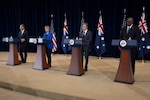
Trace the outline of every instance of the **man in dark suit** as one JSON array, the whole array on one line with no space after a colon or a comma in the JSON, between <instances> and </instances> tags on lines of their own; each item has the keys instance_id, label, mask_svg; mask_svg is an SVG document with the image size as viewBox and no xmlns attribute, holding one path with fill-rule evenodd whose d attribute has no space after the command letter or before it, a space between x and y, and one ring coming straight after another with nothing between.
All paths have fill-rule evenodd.
<instances>
[{"instance_id":1,"label":"man in dark suit","mask_svg":"<svg viewBox=\"0 0 150 100\"><path fill-rule=\"evenodd\" d=\"M133 19L134 18L130 17L128 18L127 19L127 23L126 21L127 25L127 26L122 29L120 35L120 39L122 39L129 40L127 39L135 40L139 41L140 35L140 31L138 27L134 25L133 24ZM137 49L139 48L136 47L132 47L131 50L131 57L132 67L133 75L135 72L135 62L137 53Z\"/></svg>"},{"instance_id":2,"label":"man in dark suit","mask_svg":"<svg viewBox=\"0 0 150 100\"><path fill-rule=\"evenodd\" d=\"M28 37L28 33L25 29L25 25L24 24L20 24L19 28L20 30L19 34L18 32L19 46L19 51L22 63L26 63L27 56L27 52L28 40L29 40Z\"/></svg>"},{"instance_id":3,"label":"man in dark suit","mask_svg":"<svg viewBox=\"0 0 150 100\"><path fill-rule=\"evenodd\" d=\"M80 32L79 34L79 38L80 38L84 41L82 42L87 44L88 45L84 45L82 48L83 55L84 53L85 55L85 71L89 70L88 69L88 61L89 55L90 45L92 38L92 32L88 30L88 23L83 23L82 30L81 34Z\"/></svg>"}]
</instances>

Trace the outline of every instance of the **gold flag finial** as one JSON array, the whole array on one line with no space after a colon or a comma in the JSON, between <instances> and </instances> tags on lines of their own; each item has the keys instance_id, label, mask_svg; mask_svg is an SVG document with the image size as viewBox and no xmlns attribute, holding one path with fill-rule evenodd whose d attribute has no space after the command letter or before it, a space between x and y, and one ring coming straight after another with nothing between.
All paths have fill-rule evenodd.
<instances>
[{"instance_id":1,"label":"gold flag finial","mask_svg":"<svg viewBox=\"0 0 150 100\"><path fill-rule=\"evenodd\" d=\"M53 14L51 14L51 18L53 18Z\"/></svg>"},{"instance_id":2,"label":"gold flag finial","mask_svg":"<svg viewBox=\"0 0 150 100\"><path fill-rule=\"evenodd\" d=\"M64 17L66 17L66 13L64 13Z\"/></svg>"},{"instance_id":3,"label":"gold flag finial","mask_svg":"<svg viewBox=\"0 0 150 100\"><path fill-rule=\"evenodd\" d=\"M84 12L82 12L82 16L84 16Z\"/></svg>"},{"instance_id":4,"label":"gold flag finial","mask_svg":"<svg viewBox=\"0 0 150 100\"><path fill-rule=\"evenodd\" d=\"M99 12L100 16L101 14L101 9Z\"/></svg>"},{"instance_id":5,"label":"gold flag finial","mask_svg":"<svg viewBox=\"0 0 150 100\"><path fill-rule=\"evenodd\" d=\"M126 8L124 8L124 15L126 12Z\"/></svg>"},{"instance_id":6,"label":"gold flag finial","mask_svg":"<svg viewBox=\"0 0 150 100\"><path fill-rule=\"evenodd\" d=\"M145 6L143 6L143 11L145 11Z\"/></svg>"}]
</instances>

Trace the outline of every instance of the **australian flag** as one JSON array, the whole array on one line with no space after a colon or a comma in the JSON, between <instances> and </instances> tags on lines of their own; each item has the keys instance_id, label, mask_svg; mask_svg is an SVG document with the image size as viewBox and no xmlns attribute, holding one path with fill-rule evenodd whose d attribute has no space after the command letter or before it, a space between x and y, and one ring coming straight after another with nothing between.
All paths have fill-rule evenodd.
<instances>
[{"instance_id":1,"label":"australian flag","mask_svg":"<svg viewBox=\"0 0 150 100\"><path fill-rule=\"evenodd\" d=\"M97 29L98 31L97 35L96 33L95 45L95 49L98 56L100 56L104 53L106 52L105 42L104 37L104 30L102 20L102 15L100 14L98 25Z\"/></svg>"},{"instance_id":2,"label":"australian flag","mask_svg":"<svg viewBox=\"0 0 150 100\"><path fill-rule=\"evenodd\" d=\"M66 14L65 16L63 29L62 40L61 46L62 45L63 52L66 53L71 50L71 46L67 44L64 43L64 39L69 39L69 34L68 30L67 21Z\"/></svg>"},{"instance_id":3,"label":"australian flag","mask_svg":"<svg viewBox=\"0 0 150 100\"><path fill-rule=\"evenodd\" d=\"M143 6L143 12L139 22L139 26L138 26L141 31L141 36L139 46L139 58L144 57L145 54L149 52L150 52L150 37L149 37L147 24L145 18L145 11L144 13L145 8Z\"/></svg>"}]
</instances>

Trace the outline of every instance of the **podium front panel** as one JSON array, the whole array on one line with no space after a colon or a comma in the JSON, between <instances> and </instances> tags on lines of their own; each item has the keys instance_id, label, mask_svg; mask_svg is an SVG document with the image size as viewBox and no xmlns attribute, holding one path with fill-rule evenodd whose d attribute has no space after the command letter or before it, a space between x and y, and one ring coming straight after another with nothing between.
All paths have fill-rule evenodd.
<instances>
[{"instance_id":1,"label":"podium front panel","mask_svg":"<svg viewBox=\"0 0 150 100\"><path fill-rule=\"evenodd\" d=\"M37 44L37 47L36 60L33 68L39 70L41 70L48 69L48 65L46 61L45 50L45 46L41 44Z\"/></svg>"},{"instance_id":2,"label":"podium front panel","mask_svg":"<svg viewBox=\"0 0 150 100\"><path fill-rule=\"evenodd\" d=\"M81 76L83 74L84 74L83 64L82 57L82 53L81 48L77 47L72 47L72 55L69 68L67 74Z\"/></svg>"},{"instance_id":3,"label":"podium front panel","mask_svg":"<svg viewBox=\"0 0 150 100\"><path fill-rule=\"evenodd\" d=\"M9 52L7 64L12 66L16 65L21 64L21 63L18 58L18 55L17 44L11 43L9 43Z\"/></svg>"}]
</instances>

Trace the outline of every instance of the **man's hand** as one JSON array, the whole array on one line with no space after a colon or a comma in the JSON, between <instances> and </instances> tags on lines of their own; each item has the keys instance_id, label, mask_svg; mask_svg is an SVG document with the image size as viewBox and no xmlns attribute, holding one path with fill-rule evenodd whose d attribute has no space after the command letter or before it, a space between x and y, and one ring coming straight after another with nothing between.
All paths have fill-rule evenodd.
<instances>
[{"instance_id":1,"label":"man's hand","mask_svg":"<svg viewBox=\"0 0 150 100\"><path fill-rule=\"evenodd\" d=\"M22 37L21 42L24 42L25 40L25 38L23 38Z\"/></svg>"},{"instance_id":2,"label":"man's hand","mask_svg":"<svg viewBox=\"0 0 150 100\"><path fill-rule=\"evenodd\" d=\"M82 38L79 38L79 40L82 40Z\"/></svg>"}]
</instances>

